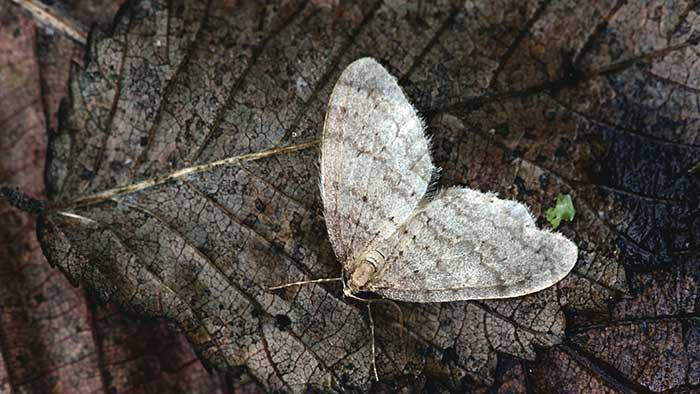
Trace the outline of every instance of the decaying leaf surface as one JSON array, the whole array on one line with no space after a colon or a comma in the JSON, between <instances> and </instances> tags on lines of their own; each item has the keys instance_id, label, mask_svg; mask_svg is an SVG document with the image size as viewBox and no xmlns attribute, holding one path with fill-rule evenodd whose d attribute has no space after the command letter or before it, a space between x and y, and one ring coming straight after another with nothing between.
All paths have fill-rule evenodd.
<instances>
[{"instance_id":1,"label":"decaying leaf surface","mask_svg":"<svg viewBox=\"0 0 700 394\"><path fill-rule=\"evenodd\" d=\"M667 271L638 274L632 284L633 288L638 289L636 294L621 300L614 308L610 316L598 322L586 321L576 325L571 331L571 341L561 348L553 349L534 364L531 379L544 391L564 390L572 392L617 392L632 391L636 392L677 390L681 392L697 390L700 379L700 361L698 357L700 345L700 329L698 289L700 278L696 262L690 261L680 264Z\"/></svg>"},{"instance_id":2,"label":"decaying leaf surface","mask_svg":"<svg viewBox=\"0 0 700 394\"><path fill-rule=\"evenodd\" d=\"M33 218L1 203L0 211L0 393L123 392L220 392L247 387L243 385L231 385L229 390L223 376L207 373L183 337L174 334L163 324L151 322L137 322L116 311L114 306L101 307L85 295L83 290L72 287L66 278L46 263L35 237L35 222ZM18 5L3 1L0 5L0 121L0 182L13 184L36 196L43 194L43 175L46 135L57 128L58 103L64 95L70 62L82 60L82 47L58 30L39 26ZM105 15L94 15L85 24L97 19L110 20L119 4L101 4L100 11ZM70 9L79 11L86 5L73 1Z\"/></svg>"},{"instance_id":3,"label":"decaying leaf surface","mask_svg":"<svg viewBox=\"0 0 700 394\"><path fill-rule=\"evenodd\" d=\"M379 366L384 384L407 382L412 375L440 377L440 386L453 390L492 381L498 352L533 360L536 347L549 347L565 340L563 307L584 331L584 316L609 313L608 302L626 291L626 275L697 258L697 199L698 178L691 170L698 162L696 81L694 76L697 6L593 2L433 3L419 7L368 1L336 6L297 2L263 6L248 1L233 8L215 3L164 4L142 1L125 7L110 35L95 33L89 43L89 62L72 76L65 123L50 143L47 177L51 200L61 207L43 218L40 235L46 256L75 282L87 285L100 297L145 316L163 317L179 325L205 361L223 370L243 366L265 387L300 391L308 385L336 389L366 389L369 384L370 347L364 306L348 302L334 286L307 286L274 294L265 287L308 278L336 276L340 269L329 248L320 208L316 150L304 149L226 165L206 166L219 160L289 146L304 147L319 137L328 96L343 66L363 55L378 58L400 81L427 120L433 139L436 163L445 169L441 185L464 184L528 202L537 216L558 193L569 193L577 203L577 219L561 228L582 250L574 273L556 287L519 299L402 306L405 335L400 336L399 320L390 307L378 310ZM654 389L698 385L692 378L662 380L650 373L616 381L595 381L614 390L630 382ZM591 328L566 342L602 351L606 338ZM202 171L162 182L170 173L195 166ZM627 365L601 359L596 360L625 375ZM571 363L596 375L597 370L574 356ZM686 376L692 377L698 363L686 357ZM525 374L528 369L515 366L513 376Z\"/></svg>"}]
</instances>

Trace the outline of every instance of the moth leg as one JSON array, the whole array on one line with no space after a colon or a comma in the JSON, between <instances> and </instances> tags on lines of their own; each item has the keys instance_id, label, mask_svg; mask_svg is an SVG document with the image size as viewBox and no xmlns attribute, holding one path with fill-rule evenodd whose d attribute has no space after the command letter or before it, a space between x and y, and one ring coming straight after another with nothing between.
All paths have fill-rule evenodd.
<instances>
[{"instance_id":1,"label":"moth leg","mask_svg":"<svg viewBox=\"0 0 700 394\"><path fill-rule=\"evenodd\" d=\"M372 362L372 366L375 379L378 383L379 379L376 364L376 352L375 333L375 329L372 315L371 306L371 302L368 302L367 305L369 319L371 335L371 344Z\"/></svg>"},{"instance_id":2,"label":"moth leg","mask_svg":"<svg viewBox=\"0 0 700 394\"><path fill-rule=\"evenodd\" d=\"M309 284L318 283L322 283L340 281L344 279L341 277L337 278L329 278L309 280L294 282L277 286L267 288L267 290L277 290L290 287Z\"/></svg>"},{"instance_id":3,"label":"moth leg","mask_svg":"<svg viewBox=\"0 0 700 394\"><path fill-rule=\"evenodd\" d=\"M398 304L398 303L388 299L366 299L356 296L349 291L345 291L345 295L350 298L363 302L367 304L372 342L372 363L374 375L376 380L379 381L376 365L376 349L375 330L372 313L371 312L371 304L377 302L383 302L388 303L394 307L398 311L400 334L400 340L403 341L404 337L404 316L402 310Z\"/></svg>"},{"instance_id":4,"label":"moth leg","mask_svg":"<svg viewBox=\"0 0 700 394\"><path fill-rule=\"evenodd\" d=\"M371 347L372 361L371 361L374 377L377 382L379 381L378 373L376 363L376 344L374 320L372 315L371 304L378 301L388 302L398 309L403 335L403 314L401 309L396 303L389 300L374 300L366 299L356 296L348 291L344 291L345 296L363 302L367 304L371 337ZM340 277L338 278L327 278L294 282L267 288L271 291L295 286L318 283L323 283L340 281L344 283L344 287L346 290L344 277Z\"/></svg>"}]
</instances>

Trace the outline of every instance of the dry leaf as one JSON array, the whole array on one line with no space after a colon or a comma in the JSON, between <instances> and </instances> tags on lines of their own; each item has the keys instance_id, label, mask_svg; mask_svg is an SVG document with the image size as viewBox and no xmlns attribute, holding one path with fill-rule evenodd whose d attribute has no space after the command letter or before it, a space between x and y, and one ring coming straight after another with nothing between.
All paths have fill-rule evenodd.
<instances>
[{"instance_id":1,"label":"dry leaf","mask_svg":"<svg viewBox=\"0 0 700 394\"><path fill-rule=\"evenodd\" d=\"M347 302L336 287L309 286L279 294L264 292L266 286L312 277L338 276L339 266L329 249L319 205L316 150L306 149L213 167L206 163L287 146L303 148L318 137L330 88L345 65L363 54L379 58L397 76L428 121L437 164L445 168L443 186L460 183L527 201L537 215L558 193L570 193L577 203L577 219L562 228L583 250L574 273L558 288L511 300L403 306L406 336L400 339L397 316L388 308L378 315L379 363L384 383L414 375L440 376L447 389L492 380L497 351L532 359L535 346L552 346L564 338L563 306L580 315L604 312L608 301L625 290L625 275L616 250L619 245L630 268L672 263L696 249L697 222L682 220L686 233L669 240L639 232L634 224L655 216L646 212L634 217L635 205L645 198L669 200L669 213L692 213L687 195L664 195L697 189L697 179L688 170L698 161L693 63L695 9L635 4L576 4L559 1L534 4L431 4L415 8L376 3L335 6L289 3L280 6L240 5L235 11L219 5L135 3L125 10L111 35L93 34L85 70L73 74L65 124L51 142L47 177L52 200L61 207L44 218L40 233L46 255L75 282L84 283L102 297L143 315L165 317L179 325L207 361L223 369L243 365L266 387L299 390L310 384L324 388L366 389L369 382L369 344L363 307ZM654 168L628 168L621 158L648 158L636 149L665 154L670 159L649 162ZM203 171L128 192L138 185L199 164ZM635 188L654 172L679 175L673 180L660 179L647 190Z\"/></svg>"},{"instance_id":2,"label":"dry leaf","mask_svg":"<svg viewBox=\"0 0 700 394\"><path fill-rule=\"evenodd\" d=\"M187 341L160 322L138 322L117 312L115 306L99 307L80 289L72 287L62 274L48 265L36 240L34 219L0 202L0 393L80 393L137 391L158 392L197 392L210 393L227 391L225 378L209 373L202 367ZM64 93L71 60L81 61L81 46L57 30L42 27L17 5L4 1L0 5L0 114L0 182L11 183L36 196L44 192L43 169L47 134L56 129L58 104ZM110 19L118 5L100 5L106 19ZM245 387L243 383L229 386L233 390ZM73 2L74 10L80 10L81 4Z\"/></svg>"}]
</instances>

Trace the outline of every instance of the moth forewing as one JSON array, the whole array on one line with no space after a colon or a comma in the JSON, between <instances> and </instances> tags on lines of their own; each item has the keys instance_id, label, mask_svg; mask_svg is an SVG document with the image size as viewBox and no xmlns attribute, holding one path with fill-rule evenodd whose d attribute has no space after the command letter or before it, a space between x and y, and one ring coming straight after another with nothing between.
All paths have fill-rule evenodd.
<instances>
[{"instance_id":1,"label":"moth forewing","mask_svg":"<svg viewBox=\"0 0 700 394\"><path fill-rule=\"evenodd\" d=\"M422 122L393 77L374 59L362 58L348 65L339 78L331 94L324 125L321 163L322 197L329 237L338 258L349 271L353 271L362 254L369 251L369 246L385 233L390 233L409 217L427 190L434 169Z\"/></svg>"}]
</instances>

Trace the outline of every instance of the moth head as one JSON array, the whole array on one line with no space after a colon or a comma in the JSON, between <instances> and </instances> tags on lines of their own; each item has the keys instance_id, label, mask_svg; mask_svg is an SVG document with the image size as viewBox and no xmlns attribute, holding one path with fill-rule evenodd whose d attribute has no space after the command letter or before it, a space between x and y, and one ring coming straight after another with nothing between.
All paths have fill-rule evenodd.
<instances>
[{"instance_id":1,"label":"moth head","mask_svg":"<svg viewBox=\"0 0 700 394\"><path fill-rule=\"evenodd\" d=\"M363 291L366 291L365 286L377 273L378 269L376 268L384 265L385 259L384 255L380 251L373 250L359 256L359 257L353 265L355 268L350 273L350 277L347 283L347 287L346 292L355 293Z\"/></svg>"}]
</instances>

